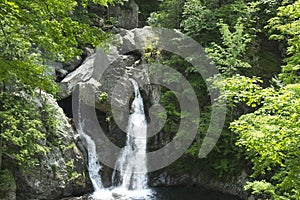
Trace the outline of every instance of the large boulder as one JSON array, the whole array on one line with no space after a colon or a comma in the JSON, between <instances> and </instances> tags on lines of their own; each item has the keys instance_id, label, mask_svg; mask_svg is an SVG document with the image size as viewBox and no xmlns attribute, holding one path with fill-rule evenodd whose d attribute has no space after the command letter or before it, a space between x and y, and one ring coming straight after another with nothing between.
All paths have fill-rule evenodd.
<instances>
[{"instance_id":1,"label":"large boulder","mask_svg":"<svg viewBox=\"0 0 300 200\"><path fill-rule=\"evenodd\" d=\"M57 144L53 144L49 146L50 150L40 158L40 162L34 168L25 170L22 166L15 166L15 170L13 172L16 184L16 189L17 199L23 200L32 199L56 199L69 196L74 196L83 194L92 190L91 185L87 184L88 183L85 164L83 155L76 145L74 140L75 132L62 110L58 105L53 97L50 95L43 93L42 98L36 99L36 102L45 103L53 109L55 110L57 125L57 133L51 133L59 136L58 137Z\"/></svg>"},{"instance_id":2,"label":"large boulder","mask_svg":"<svg viewBox=\"0 0 300 200\"><path fill-rule=\"evenodd\" d=\"M92 85L95 91L96 108L104 112L110 111L110 102L112 95L115 104L125 108L128 106L128 100L130 97L130 93L132 89L131 84L128 80L130 76L142 81L139 82L141 89L145 91L149 99L157 99L156 97L152 97L150 91L152 88L148 82L148 74L140 67L143 63L142 57L144 54L144 47L153 40L155 34L150 27L144 27L131 30L122 30L115 36L113 44L110 45L106 54L106 58L102 58L97 52L87 57L83 64L74 71L70 73L59 83L61 89L60 98L65 99L71 96L76 86L81 83L88 83ZM105 102L102 97L105 92L108 96ZM106 64L106 68L102 64ZM102 74L101 78L98 74ZM118 93L115 92L117 89Z\"/></svg>"}]
</instances>

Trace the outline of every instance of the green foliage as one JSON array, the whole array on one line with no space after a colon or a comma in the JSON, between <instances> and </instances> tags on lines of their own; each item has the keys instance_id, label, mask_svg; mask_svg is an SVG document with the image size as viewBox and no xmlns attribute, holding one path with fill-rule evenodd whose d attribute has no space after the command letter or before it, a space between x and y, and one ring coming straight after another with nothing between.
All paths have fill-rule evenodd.
<instances>
[{"instance_id":1,"label":"green foliage","mask_svg":"<svg viewBox=\"0 0 300 200\"><path fill-rule=\"evenodd\" d=\"M282 67L282 72L279 76L285 84L294 83L298 83L300 80L299 76L300 74L300 67L299 63L300 57L300 28L299 30L300 22L300 1L298 0L293 3L285 5L278 8L277 16L270 19L268 27L270 28L272 32L271 39L282 40L286 41L288 45L287 52L288 57L285 59L286 65Z\"/></svg>"},{"instance_id":2,"label":"green foliage","mask_svg":"<svg viewBox=\"0 0 300 200\"><path fill-rule=\"evenodd\" d=\"M184 6L182 16L183 14L183 21L181 22L181 26L185 32L186 32L192 37L197 39L201 44L206 43L210 41L214 41L218 38L220 37L219 34L218 30L216 28L216 24L217 20L216 13L214 12L206 6L201 3L201 1L193 0L186 1L186 2Z\"/></svg>"},{"instance_id":3,"label":"green foliage","mask_svg":"<svg viewBox=\"0 0 300 200\"><path fill-rule=\"evenodd\" d=\"M0 81L5 83L10 81L10 85L16 82L32 89L39 88L47 91L53 93L57 92L57 88L54 83L53 78L46 75L46 70L43 65L45 59L55 60L65 62L77 55L81 55L82 51L79 47L87 43L91 44L95 46L101 42L105 37L104 31L94 26L91 26L91 22L81 20L80 13L75 12L77 8L90 2L98 4L105 5L113 0L94 0L90 1L86 0L79 3L74 0L61 1L57 0L36 1L12 0L10 1L1 1L0 4L0 65Z\"/></svg>"},{"instance_id":4,"label":"green foliage","mask_svg":"<svg viewBox=\"0 0 300 200\"><path fill-rule=\"evenodd\" d=\"M218 24L220 26L220 30L222 37L222 46L212 42L212 46L205 49L209 55L213 60L222 74L229 76L237 73L240 68L251 68L251 65L245 61L247 50L247 45L251 42L251 38L244 30L245 28L240 17L237 23L234 27L234 32L231 32L228 25L222 22Z\"/></svg>"},{"instance_id":5,"label":"green foliage","mask_svg":"<svg viewBox=\"0 0 300 200\"><path fill-rule=\"evenodd\" d=\"M135 0L139 7L139 26L143 26L146 25L147 20L150 16L151 13L157 10L158 10L160 0L147 0L146 2L143 0Z\"/></svg>"},{"instance_id":6,"label":"green foliage","mask_svg":"<svg viewBox=\"0 0 300 200\"><path fill-rule=\"evenodd\" d=\"M163 0L160 6L160 10L156 12L151 13L149 18L148 19L148 23L153 26L168 28L178 28L180 27L182 10L185 0Z\"/></svg>"},{"instance_id":7,"label":"green foliage","mask_svg":"<svg viewBox=\"0 0 300 200\"><path fill-rule=\"evenodd\" d=\"M252 162L253 168L252 181L245 187L261 199L300 199L299 188L300 173L299 152L299 125L299 107L300 43L299 31L300 5L300 0L285 1L263 0L250 1L238 0L227 1L209 0L188 0L184 1L176 0L169 0L162 3L159 11L153 13L149 19L150 24L170 28L178 28L195 39L206 48L209 55L223 75L223 80L211 78L210 87L221 89L221 99L226 100L229 108L223 132L219 141L213 150L203 162L207 164L208 168L214 169L224 175L231 172L231 168L237 168L241 158L246 157ZM200 105L202 115L197 136L194 142L187 152L188 156L195 158L206 133L210 118L210 104L204 81L198 78L196 71L178 56L162 53L162 63L172 67L186 76L195 90L198 98L203 100ZM172 96L168 91L163 91L162 99L174 117L166 120L170 124L175 124L179 122L179 109ZM273 68L281 65L281 56L285 57L282 61L286 63L277 79L276 74L279 70ZM176 83L177 79L170 74L167 78L169 82ZM270 39L278 40L279 43L268 41L268 34L272 34ZM174 12L173 5L183 5ZM286 53L282 55L279 49L286 49ZM273 74L262 74L266 72ZM172 132L171 128L166 130Z\"/></svg>"},{"instance_id":8,"label":"green foliage","mask_svg":"<svg viewBox=\"0 0 300 200\"><path fill-rule=\"evenodd\" d=\"M108 101L108 96L107 92L103 92L99 94L98 98L101 103L104 103Z\"/></svg>"},{"instance_id":9,"label":"green foliage","mask_svg":"<svg viewBox=\"0 0 300 200\"><path fill-rule=\"evenodd\" d=\"M64 61L71 58L80 53L77 45L88 42L94 45L98 44L103 35L102 30L74 20L72 13L78 5L76 1L72 0L62 1L55 1L51 0L43 1L23 1L15 0L8 2L6 1L1 3L1 31L1 40L9 52L14 52L18 49L14 42L20 42L28 47L33 45L43 51L43 54L47 53L49 57L53 57L59 60ZM107 1L100 0L102 1L92 1L95 3L107 4Z\"/></svg>"},{"instance_id":10,"label":"green foliage","mask_svg":"<svg viewBox=\"0 0 300 200\"><path fill-rule=\"evenodd\" d=\"M0 189L1 193L0 194L0 198L5 198L5 196L7 193L8 192L13 189L13 188L15 184L15 182L12 174L9 170L5 169L7 170L0 170Z\"/></svg>"},{"instance_id":11,"label":"green foliage","mask_svg":"<svg viewBox=\"0 0 300 200\"><path fill-rule=\"evenodd\" d=\"M108 4L112 4L116 2L121 2L124 0L117 0L119 1L111 0L81 0L80 3L83 7L87 7L90 3L99 4L99 5L108 6Z\"/></svg>"},{"instance_id":12,"label":"green foliage","mask_svg":"<svg viewBox=\"0 0 300 200\"><path fill-rule=\"evenodd\" d=\"M264 89L261 93L265 94L262 107L252 113L241 116L239 119L231 124L231 129L240 136L237 145L245 147L248 157L252 160L254 172L252 176L256 177L262 174L269 174L271 182L253 182L246 188L252 188L256 192L260 188L259 192L265 192L265 187L257 187L257 183L266 185L269 192L274 199L299 199L299 195L300 183L299 179L300 169L299 157L300 139L300 84L291 84L276 91L272 88Z\"/></svg>"},{"instance_id":13,"label":"green foliage","mask_svg":"<svg viewBox=\"0 0 300 200\"><path fill-rule=\"evenodd\" d=\"M39 159L48 152L53 145L59 146L61 142L57 126L56 111L40 99L43 97L36 97L31 93L27 93L24 91L19 91L11 92L3 91L0 94L0 162L0 173L5 173L6 170L14 171L16 165L22 166L22 170L26 170L34 166L40 161ZM6 180L1 178L0 181L0 185L5 184ZM51 166L53 172L57 171L56 166Z\"/></svg>"},{"instance_id":14,"label":"green foliage","mask_svg":"<svg viewBox=\"0 0 300 200\"><path fill-rule=\"evenodd\" d=\"M178 102L175 95L172 91L166 89L162 91L162 95L160 101L166 111L167 116L167 120L163 128L164 132L169 133L170 135L175 134L178 128L178 123L179 125L181 115Z\"/></svg>"},{"instance_id":15,"label":"green foliage","mask_svg":"<svg viewBox=\"0 0 300 200\"><path fill-rule=\"evenodd\" d=\"M0 1L0 85L1 89L0 98L0 171L10 167L10 163L18 164L26 167L34 165L38 160L39 156L46 153L49 147L53 145L61 145L60 136L57 130L57 120L55 116L55 110L47 105L41 105L34 99L38 89L55 95L58 89L53 77L48 74L48 70L45 66L46 61L52 60L56 61L65 62L82 53L81 47L86 44L97 45L108 36L99 28L93 25L92 18L87 14L88 5L92 3L107 6L108 3L113 3L113 0L84 0L80 1L70 0L63 1L55 0L39 0L35 1L21 0Z\"/></svg>"},{"instance_id":16,"label":"green foliage","mask_svg":"<svg viewBox=\"0 0 300 200\"><path fill-rule=\"evenodd\" d=\"M274 196L274 187L273 185L269 183L264 180L260 181L258 181L248 182L246 186L245 187L246 190L252 189L252 194L258 195L259 196L263 196L260 198L267 199L271 199L270 196ZM260 194L263 192L263 195Z\"/></svg>"},{"instance_id":17,"label":"green foliage","mask_svg":"<svg viewBox=\"0 0 300 200\"><path fill-rule=\"evenodd\" d=\"M32 60L6 60L0 56L0 82L1 82L7 85L10 85L16 88L28 90L38 88L50 93L55 93L58 91L58 87L51 76L45 73L46 71L45 67L41 65L34 64Z\"/></svg>"},{"instance_id":18,"label":"green foliage","mask_svg":"<svg viewBox=\"0 0 300 200\"><path fill-rule=\"evenodd\" d=\"M46 153L47 149L40 143L45 139L46 135L43 129L44 129L43 124L41 120L41 116L40 109L29 99L24 98L19 95L15 94L10 94L6 92L0 93L1 101L1 112L0 116L2 148L4 158L5 157L11 159L19 164L26 165L34 165L37 160L31 157L37 153Z\"/></svg>"},{"instance_id":19,"label":"green foliage","mask_svg":"<svg viewBox=\"0 0 300 200\"><path fill-rule=\"evenodd\" d=\"M262 88L260 84L263 82L258 78L256 77L249 78L238 74L231 77L223 79L216 79L216 81L212 82L212 85L217 88L218 88L222 91L220 97L221 98L227 101L227 105L231 106L229 107L233 107L237 106L237 104L241 102L245 102L247 106L256 107L262 103L263 98L269 94L270 93L262 93Z\"/></svg>"},{"instance_id":20,"label":"green foliage","mask_svg":"<svg viewBox=\"0 0 300 200\"><path fill-rule=\"evenodd\" d=\"M42 108L41 111L41 120L45 129L46 134L46 138L47 146L51 147L53 146L57 146L61 145L62 141L61 142L61 137L58 131L58 123L59 123L56 116L56 112L57 112L52 106L47 104L48 103L44 103Z\"/></svg>"},{"instance_id":21,"label":"green foliage","mask_svg":"<svg viewBox=\"0 0 300 200\"><path fill-rule=\"evenodd\" d=\"M68 174L68 178L73 178L73 174L74 170L73 171L74 167L74 161L73 160L69 160L65 165L66 165L67 172Z\"/></svg>"}]
</instances>

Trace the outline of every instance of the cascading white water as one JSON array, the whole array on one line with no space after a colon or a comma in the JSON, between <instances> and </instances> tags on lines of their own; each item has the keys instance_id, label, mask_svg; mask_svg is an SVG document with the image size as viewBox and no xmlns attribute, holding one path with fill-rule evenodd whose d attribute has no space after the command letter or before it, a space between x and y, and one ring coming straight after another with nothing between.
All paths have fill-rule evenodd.
<instances>
[{"instance_id":1,"label":"cascading white water","mask_svg":"<svg viewBox=\"0 0 300 200\"><path fill-rule=\"evenodd\" d=\"M101 166L98 160L96 151L96 147L95 143L90 136L87 135L83 130L85 123L84 125L84 120L81 120L81 115L79 111L78 113L79 121L78 126L79 124L78 131L79 133L82 138L84 138L86 145L88 156L88 172L95 192L101 191L104 188L102 182L101 176L99 174L100 169L101 171ZM79 104L79 109L80 107L80 102Z\"/></svg>"},{"instance_id":2,"label":"cascading white water","mask_svg":"<svg viewBox=\"0 0 300 200\"><path fill-rule=\"evenodd\" d=\"M147 144L147 125L144 110L143 100L139 91L139 87L136 81L130 78L130 80L134 88L135 96L131 106L131 113L129 117L127 129L127 139L125 147L121 151L116 163L114 172L112 178L113 183L116 183L110 188L104 188L102 182L101 177L99 173L101 166L97 158L96 147L95 143L91 137L84 133L84 119L82 122L80 112L79 115L79 125L78 130L86 142L86 146L88 153L88 169L90 178L94 188L94 192L91 198L97 200L112 200L119 199L117 200L142 199L146 200L148 199L152 199L152 192L147 185L148 180L147 175L146 142Z\"/></svg>"},{"instance_id":3,"label":"cascading white water","mask_svg":"<svg viewBox=\"0 0 300 200\"><path fill-rule=\"evenodd\" d=\"M116 170L113 175L113 182L119 187L129 190L140 190L147 189L147 167L146 152L147 124L144 111L143 99L142 99L137 82L131 78L130 80L134 87L135 97L133 101L131 106L132 112L129 117L127 129L127 137L126 146L122 150L117 160L115 168L116 169L119 170L119 176L120 177L116 178Z\"/></svg>"},{"instance_id":4,"label":"cascading white water","mask_svg":"<svg viewBox=\"0 0 300 200\"><path fill-rule=\"evenodd\" d=\"M89 176L90 178L95 192L101 191L104 188L102 182L101 175L100 177L99 172L101 169L101 165L100 165L97 157L95 144L94 141L88 136L86 135L84 136L87 143L88 149L88 168Z\"/></svg>"}]
</instances>

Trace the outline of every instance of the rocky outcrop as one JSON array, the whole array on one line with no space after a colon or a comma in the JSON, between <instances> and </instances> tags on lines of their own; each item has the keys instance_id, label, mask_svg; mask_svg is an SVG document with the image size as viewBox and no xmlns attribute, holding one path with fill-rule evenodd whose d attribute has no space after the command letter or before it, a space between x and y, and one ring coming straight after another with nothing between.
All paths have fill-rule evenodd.
<instances>
[{"instance_id":1,"label":"rocky outcrop","mask_svg":"<svg viewBox=\"0 0 300 200\"><path fill-rule=\"evenodd\" d=\"M146 108L154 104L158 103L160 96L160 88L154 84L150 84L147 72L141 67L144 63L143 56L145 54L143 46L151 45L154 34L149 26L141 29L125 30L121 29L106 52L106 57L99 56L99 51L86 58L84 62L76 69L70 73L59 83L61 90L60 97L65 100L72 98L73 92L78 84L88 83L94 88L95 104L90 106L96 107L101 127L107 126L107 136L113 143L120 147L124 146L126 139L126 134L123 133L127 130L125 126L121 127L120 125L126 125L128 120L129 112L129 104L133 93L133 89L129 80L130 76L139 82L140 89L145 101ZM103 184L107 186L111 185L109 178L104 177L110 177L111 170L103 167L103 171L107 174L103 176ZM117 114L111 118L112 105ZM107 117L111 117L108 121ZM124 123L117 123L119 122L126 122ZM108 64L105 66L101 65Z\"/></svg>"},{"instance_id":2,"label":"rocky outcrop","mask_svg":"<svg viewBox=\"0 0 300 200\"><path fill-rule=\"evenodd\" d=\"M246 186L247 179L247 175L245 171L243 170L238 176L234 177L232 177L229 179L221 181L216 178L214 180L212 177L208 176L208 174L203 172L199 173L197 177L195 177L194 181L197 185L206 187L207 188L212 189L226 193L229 193L240 197L246 199L248 195L246 191L244 189L245 184Z\"/></svg>"},{"instance_id":3,"label":"rocky outcrop","mask_svg":"<svg viewBox=\"0 0 300 200\"><path fill-rule=\"evenodd\" d=\"M133 77L140 80L139 84L141 88L149 98L147 98L157 102L157 97L151 96L153 92L149 92L154 88L149 84L147 73L138 67L143 63L142 57L144 53L143 46L147 46L146 44L153 39L154 35L150 27L145 27L141 29L122 30L115 36L113 45L111 44L107 52L107 66L104 72L102 71L105 66L101 66L101 62L97 61L97 59L104 59L96 57L100 54L95 53L85 59L82 65L72 72L67 75L59 84L61 89L60 97L63 99L70 97L76 85L80 83L89 82L95 89L96 99L96 108L104 112L110 111L109 103L112 95L115 95L113 99L117 105L120 105L126 107L128 103L129 96L131 88L131 84L128 80L129 77ZM101 71L102 76L97 81L95 78L96 71ZM99 98L104 93L108 93L107 101L103 101L103 99ZM114 92L118 89L118 93ZM154 93L157 96L157 93Z\"/></svg>"},{"instance_id":4,"label":"rocky outcrop","mask_svg":"<svg viewBox=\"0 0 300 200\"><path fill-rule=\"evenodd\" d=\"M139 11L139 6L133 1L135 0L130 0L128 1L123 3L123 5L118 5L110 7L108 11L109 13L108 12L109 17L114 17L117 22L116 26L119 27L126 29L131 29L136 28L138 27L139 17L138 19Z\"/></svg>"},{"instance_id":5,"label":"rocky outcrop","mask_svg":"<svg viewBox=\"0 0 300 200\"><path fill-rule=\"evenodd\" d=\"M96 109L97 109L105 114L99 118L102 124L107 122L102 118L106 118L105 113L111 112L111 104L119 105L114 109L119 109L119 118L124 118L128 117L128 112L130 97L133 91L128 78L132 77L139 81L139 84L142 95L144 95L145 106L148 108L159 103L160 97L160 87L154 84L150 84L148 74L140 66L144 65L145 46L150 45L155 35L150 27L130 30L119 30L119 34L116 35L113 44L110 45L106 53L106 58L100 57L101 61L97 60L99 55L98 53L93 54L86 59L81 66L66 76L60 83L61 91L60 95L62 99L70 98L76 85L82 83L88 83L92 85L95 90ZM210 172L204 171L199 171L188 174L184 173L169 173L168 168L158 173L152 174L150 180L151 186L167 186L190 185L202 186L227 193L240 196L244 198L246 194L243 189L246 181L246 176L244 172L237 176L229 180L220 181L217 177L212 177ZM113 143L120 147L124 145L125 135L121 129L113 119L109 123L108 137ZM169 142L171 138L164 138L158 133L151 142L154 150L163 146ZM104 185L110 186L109 178L104 177L111 177L111 172L104 167L103 172L103 178ZM103 71L101 77L95 72L103 67L102 63L107 64L107 68Z\"/></svg>"},{"instance_id":6,"label":"rocky outcrop","mask_svg":"<svg viewBox=\"0 0 300 200\"><path fill-rule=\"evenodd\" d=\"M57 122L57 133L51 133L57 135L58 135L57 144L47 145L50 149L45 155L41 155L40 162L33 168L25 170L22 166L15 166L15 170L13 172L16 184L16 189L17 199L23 200L32 199L56 199L68 196L71 196L83 194L89 191L91 187L88 184L87 175L82 153L79 150L75 144L74 139L75 133L67 118L65 116L62 110L57 104L54 98L47 94L43 94L41 99L36 99L37 103L40 102L45 103L55 110Z\"/></svg>"}]
</instances>

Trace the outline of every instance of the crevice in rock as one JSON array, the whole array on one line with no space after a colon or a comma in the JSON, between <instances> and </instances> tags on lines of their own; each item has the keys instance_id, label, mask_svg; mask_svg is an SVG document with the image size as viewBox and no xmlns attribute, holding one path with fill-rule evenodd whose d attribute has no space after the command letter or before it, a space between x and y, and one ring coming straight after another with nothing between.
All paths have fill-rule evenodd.
<instances>
[{"instance_id":1,"label":"crevice in rock","mask_svg":"<svg viewBox=\"0 0 300 200\"><path fill-rule=\"evenodd\" d=\"M70 96L66 98L58 101L58 105L61 107L68 118L73 118L72 103L72 96Z\"/></svg>"},{"instance_id":2,"label":"crevice in rock","mask_svg":"<svg viewBox=\"0 0 300 200\"><path fill-rule=\"evenodd\" d=\"M138 50L132 50L134 51L130 51L124 54L125 55L133 56L135 59L135 61L140 60L142 57L142 53Z\"/></svg>"}]
</instances>

